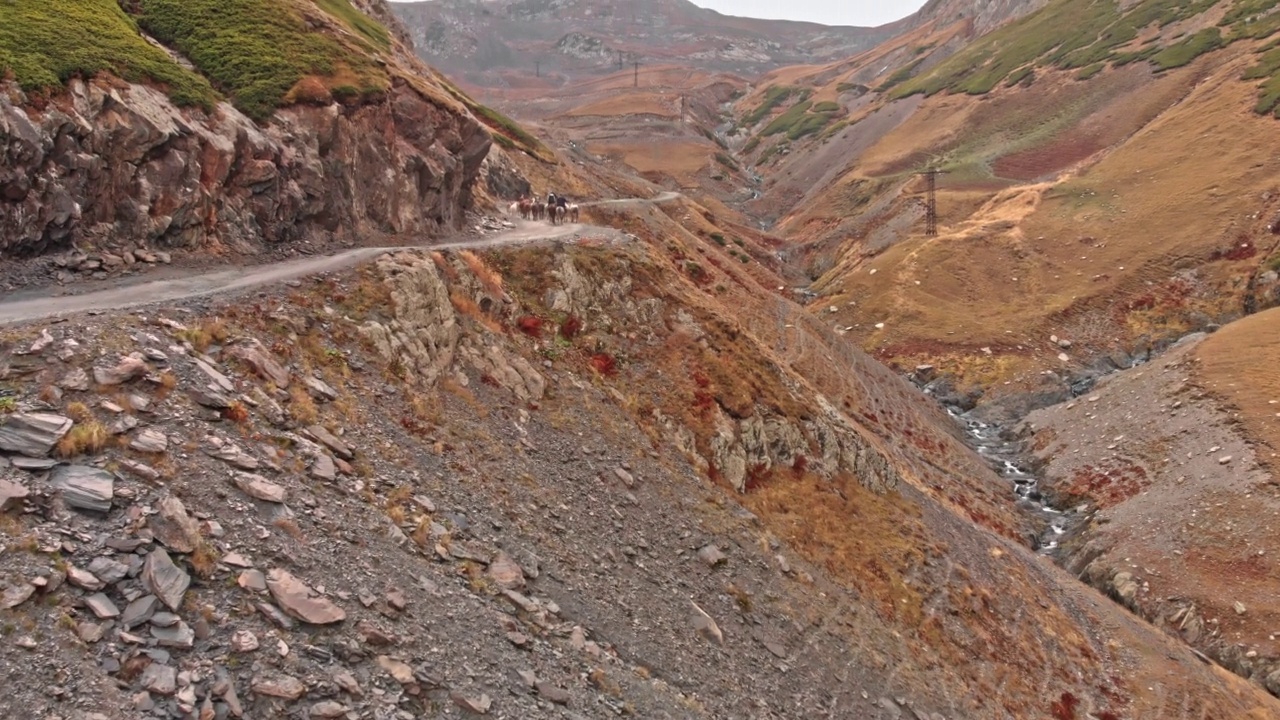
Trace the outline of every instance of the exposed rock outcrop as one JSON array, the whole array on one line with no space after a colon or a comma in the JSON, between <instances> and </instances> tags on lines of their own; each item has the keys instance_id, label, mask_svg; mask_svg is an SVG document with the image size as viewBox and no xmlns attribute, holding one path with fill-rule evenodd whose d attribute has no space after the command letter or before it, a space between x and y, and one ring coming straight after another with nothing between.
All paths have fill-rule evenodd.
<instances>
[{"instance_id":1,"label":"exposed rock outcrop","mask_svg":"<svg viewBox=\"0 0 1280 720\"><path fill-rule=\"evenodd\" d=\"M75 246L130 250L142 246L199 249L226 246L248 253L279 242L358 239L383 235L435 236L457 225L471 201L472 186L493 140L473 116L442 106L399 79L383 100L353 108L337 104L296 106L279 111L268 125L261 127L227 103L220 103L212 114L178 109L159 91L142 85L73 81L64 100L37 111L17 88L7 83L0 95L0 256L28 256Z\"/></svg>"}]
</instances>

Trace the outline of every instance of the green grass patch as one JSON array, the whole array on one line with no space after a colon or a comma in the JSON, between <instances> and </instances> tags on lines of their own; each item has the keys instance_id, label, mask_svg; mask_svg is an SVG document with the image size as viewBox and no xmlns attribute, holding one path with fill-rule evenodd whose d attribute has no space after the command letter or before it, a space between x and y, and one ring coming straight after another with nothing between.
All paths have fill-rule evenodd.
<instances>
[{"instance_id":1,"label":"green grass patch","mask_svg":"<svg viewBox=\"0 0 1280 720\"><path fill-rule=\"evenodd\" d=\"M1199 31L1194 35L1162 50L1151 57L1150 62L1160 70L1165 70L1187 65L1197 57L1213 50L1219 49L1225 45L1220 29L1216 27L1212 27Z\"/></svg>"},{"instance_id":2,"label":"green grass patch","mask_svg":"<svg viewBox=\"0 0 1280 720\"><path fill-rule=\"evenodd\" d=\"M821 113L836 112L842 110L842 106L833 101L824 101L814 104L811 108L813 112Z\"/></svg>"},{"instance_id":3,"label":"green grass patch","mask_svg":"<svg viewBox=\"0 0 1280 720\"><path fill-rule=\"evenodd\" d=\"M743 150L744 153L752 153L759 145L762 139L758 136L753 137L744 145Z\"/></svg>"},{"instance_id":4,"label":"green grass patch","mask_svg":"<svg viewBox=\"0 0 1280 720\"><path fill-rule=\"evenodd\" d=\"M316 4L327 12L344 22L348 27L361 35L375 46L383 50L388 50L391 46L391 38L389 32L380 24L351 5L349 0L315 0Z\"/></svg>"},{"instance_id":5,"label":"green grass patch","mask_svg":"<svg viewBox=\"0 0 1280 720\"><path fill-rule=\"evenodd\" d=\"M754 126L794 95L799 96L802 100L807 99L811 90L788 86L772 86L766 89L764 99L761 104L743 118L742 125L748 127Z\"/></svg>"},{"instance_id":6,"label":"green grass patch","mask_svg":"<svg viewBox=\"0 0 1280 720\"><path fill-rule=\"evenodd\" d=\"M1046 6L977 40L929 71L887 89L890 97L899 98L915 94L932 95L941 92L985 94L1003 82L1007 87L1034 80L1031 68L1079 69L1074 77L1084 80L1099 74L1108 62L1117 67L1137 61L1148 61L1159 71L1185 66L1201 56L1243 38L1264 38L1280 31L1280 0L1140 0L1124 8L1115 0L1051 0ZM1190 36L1137 49L1126 49L1148 28L1162 28L1197 17L1225 1L1231 5L1216 27L1207 28ZM1262 87L1259 107L1275 108L1268 87ZM1280 69L1273 69L1265 78L1272 78Z\"/></svg>"},{"instance_id":7,"label":"green grass patch","mask_svg":"<svg viewBox=\"0 0 1280 720\"><path fill-rule=\"evenodd\" d=\"M140 25L158 39L182 52L202 73L233 98L233 102L249 116L261 122L286 102L286 94L309 75L327 79L326 85L354 87L362 96L383 93L389 86L389 77L376 63L368 48L356 47L310 28L304 18L293 8L279 0L137 0ZM346 0L329 0L328 4L346 4Z\"/></svg>"},{"instance_id":8,"label":"green grass patch","mask_svg":"<svg viewBox=\"0 0 1280 720\"><path fill-rule=\"evenodd\" d=\"M896 71L876 89L880 92L885 92L894 87L912 78L923 61L924 57L920 57L912 62Z\"/></svg>"},{"instance_id":9,"label":"green grass patch","mask_svg":"<svg viewBox=\"0 0 1280 720\"><path fill-rule=\"evenodd\" d=\"M795 104L785 112L778 116L761 131L760 135L765 137L785 133L788 140L793 141L819 131L832 121L833 112L822 112L816 113L810 112L814 106L808 99Z\"/></svg>"},{"instance_id":10,"label":"green grass patch","mask_svg":"<svg viewBox=\"0 0 1280 720\"><path fill-rule=\"evenodd\" d=\"M1106 63L1098 62L1079 70L1074 77L1078 80L1087 80L1093 77L1102 71Z\"/></svg>"},{"instance_id":11,"label":"green grass patch","mask_svg":"<svg viewBox=\"0 0 1280 720\"><path fill-rule=\"evenodd\" d=\"M59 90L74 77L90 78L102 72L109 72L130 82L151 83L164 87L173 101L180 106L199 106L210 110L220 96L206 79L185 69L142 37L134 20L123 11L115 0L2 0L0 4L0 75L11 75L25 92L51 92Z\"/></svg>"}]
</instances>

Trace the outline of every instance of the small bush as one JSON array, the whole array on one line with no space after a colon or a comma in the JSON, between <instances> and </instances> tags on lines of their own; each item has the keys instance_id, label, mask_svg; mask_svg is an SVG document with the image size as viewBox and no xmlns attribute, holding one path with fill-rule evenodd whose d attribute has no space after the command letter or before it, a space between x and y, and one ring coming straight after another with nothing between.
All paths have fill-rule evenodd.
<instances>
[{"instance_id":1,"label":"small bush","mask_svg":"<svg viewBox=\"0 0 1280 720\"><path fill-rule=\"evenodd\" d=\"M725 236L719 232L712 232L709 236L712 241L721 246L725 246L726 242Z\"/></svg>"},{"instance_id":2,"label":"small bush","mask_svg":"<svg viewBox=\"0 0 1280 720\"><path fill-rule=\"evenodd\" d=\"M81 455L97 453L105 447L110 436L105 426L95 420L76 424L57 444L56 452L60 457L69 458Z\"/></svg>"},{"instance_id":3,"label":"small bush","mask_svg":"<svg viewBox=\"0 0 1280 720\"><path fill-rule=\"evenodd\" d=\"M571 340L579 334L583 326L582 322L576 315L570 315L561 322L559 329L559 335L567 340Z\"/></svg>"},{"instance_id":4,"label":"small bush","mask_svg":"<svg viewBox=\"0 0 1280 720\"><path fill-rule=\"evenodd\" d=\"M592 369L597 373L603 376L611 376L616 375L617 367L616 359L607 353L595 353L590 358L589 363Z\"/></svg>"},{"instance_id":5,"label":"small bush","mask_svg":"<svg viewBox=\"0 0 1280 720\"><path fill-rule=\"evenodd\" d=\"M524 315L517 319L516 324L518 329L525 334L534 338L540 338L543 324L543 319L534 315Z\"/></svg>"}]
</instances>

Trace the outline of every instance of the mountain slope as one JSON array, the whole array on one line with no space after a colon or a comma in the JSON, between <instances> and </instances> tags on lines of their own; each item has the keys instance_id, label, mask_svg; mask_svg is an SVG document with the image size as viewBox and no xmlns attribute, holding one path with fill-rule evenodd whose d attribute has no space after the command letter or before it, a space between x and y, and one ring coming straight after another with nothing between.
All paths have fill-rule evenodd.
<instances>
[{"instance_id":1,"label":"mountain slope","mask_svg":"<svg viewBox=\"0 0 1280 720\"><path fill-rule=\"evenodd\" d=\"M1273 301L1274 289L1262 276L1275 244L1269 228L1278 208L1265 159L1274 154L1270 99L1270 39L1276 28L1272 3L1131 4L1061 0L971 42L965 23L922 26L867 53L829 66L778 71L739 104L743 130L734 141L767 179L758 209L780 218L780 229L806 243L819 306L839 306L831 321L854 334L866 348L907 365L929 361L969 382L1003 380L1045 383L1045 372L1072 379L1115 350L1135 352L1196 327ZM948 172L939 181L940 236L923 236L923 182L916 174L930 164ZM1070 353L1057 344L1050 335L1070 340Z\"/></svg>"},{"instance_id":2,"label":"mountain slope","mask_svg":"<svg viewBox=\"0 0 1280 720\"><path fill-rule=\"evenodd\" d=\"M877 28L827 27L811 23L732 17L698 7L685 0L660 0L642 3L625 3L614 0L504 0L496 2L470 2L466 0L433 0L414 3L396 3L393 7L408 28L422 58L469 84L480 87L554 86L632 66L634 59L646 65L677 62L705 70L752 73L791 63L821 61L855 52L891 35L894 27Z\"/></svg>"},{"instance_id":3,"label":"mountain slope","mask_svg":"<svg viewBox=\"0 0 1280 720\"><path fill-rule=\"evenodd\" d=\"M671 219L706 211L680 202L671 208L597 208L595 221L629 222L631 234L483 253L404 250L360 270L260 294L4 331L5 443L20 437L27 455L0 469L0 477L28 493L5 503L6 616L15 640L0 646L0 660L17 683L0 705L49 712L60 705L47 680L106 701L110 720L188 708L245 716L414 713L458 717L468 708L524 717L559 717L562 703L581 716L790 717L812 706L866 718L943 717L1269 717L1276 702L1232 676L1221 674L1011 540L974 524L1021 523L1005 499L1009 491L962 442L939 407L759 283L773 279L756 268L721 261L719 249ZM54 471L25 428L41 412L72 418L53 427ZM67 467L112 478L108 500L64 481ZM168 599L150 618L138 613L154 594ZM138 632L158 639L164 651L130 644ZM105 602L127 614L127 620L99 616Z\"/></svg>"},{"instance_id":4,"label":"mountain slope","mask_svg":"<svg viewBox=\"0 0 1280 720\"><path fill-rule=\"evenodd\" d=\"M11 79L0 101L0 250L8 258L76 247L121 260L136 250L175 248L199 253L260 252L279 245L342 243L396 235L435 236L455 231L473 199L473 187L495 135L504 147L548 157L546 149L507 119L473 102L417 60L400 36L344 0L236 0L227 3L141 0L120 6L115 0L51 1L0 6L0 73ZM363 4L391 17L380 1Z\"/></svg>"}]
</instances>

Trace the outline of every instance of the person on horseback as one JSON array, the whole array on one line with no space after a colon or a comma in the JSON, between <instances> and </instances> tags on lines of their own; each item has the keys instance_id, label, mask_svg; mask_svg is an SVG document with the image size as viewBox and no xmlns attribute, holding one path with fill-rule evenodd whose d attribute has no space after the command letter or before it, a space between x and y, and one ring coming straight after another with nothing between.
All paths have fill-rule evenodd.
<instances>
[{"instance_id":1,"label":"person on horseback","mask_svg":"<svg viewBox=\"0 0 1280 720\"><path fill-rule=\"evenodd\" d=\"M556 205L561 208L566 208L568 202L568 198L562 195L556 196Z\"/></svg>"}]
</instances>

